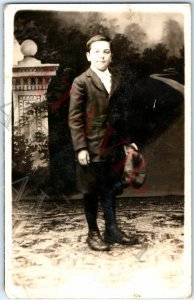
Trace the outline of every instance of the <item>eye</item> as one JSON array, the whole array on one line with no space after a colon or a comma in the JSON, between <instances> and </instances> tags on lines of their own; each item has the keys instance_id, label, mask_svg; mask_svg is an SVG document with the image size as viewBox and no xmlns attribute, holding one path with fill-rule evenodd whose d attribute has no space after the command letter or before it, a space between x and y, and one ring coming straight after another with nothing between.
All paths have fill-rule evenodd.
<instances>
[{"instance_id":1,"label":"eye","mask_svg":"<svg viewBox=\"0 0 194 300\"><path fill-rule=\"evenodd\" d=\"M109 51L108 49L103 52L106 54L110 54L110 49Z\"/></svg>"}]
</instances>

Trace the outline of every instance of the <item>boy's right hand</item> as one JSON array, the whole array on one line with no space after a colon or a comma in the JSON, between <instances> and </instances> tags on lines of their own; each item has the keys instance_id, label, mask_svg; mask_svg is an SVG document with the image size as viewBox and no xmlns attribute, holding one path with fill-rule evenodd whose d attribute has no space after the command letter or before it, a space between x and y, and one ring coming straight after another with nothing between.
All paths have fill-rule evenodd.
<instances>
[{"instance_id":1,"label":"boy's right hand","mask_svg":"<svg viewBox=\"0 0 194 300\"><path fill-rule=\"evenodd\" d=\"M78 160L81 165L88 165L90 163L90 159L89 152L86 150L81 150L78 154Z\"/></svg>"}]
</instances>

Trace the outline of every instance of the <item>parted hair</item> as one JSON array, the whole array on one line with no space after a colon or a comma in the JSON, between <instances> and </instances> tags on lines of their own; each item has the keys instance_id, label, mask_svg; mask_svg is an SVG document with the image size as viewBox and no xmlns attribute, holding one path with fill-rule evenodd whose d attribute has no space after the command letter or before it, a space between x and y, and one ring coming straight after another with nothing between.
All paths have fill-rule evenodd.
<instances>
[{"instance_id":1,"label":"parted hair","mask_svg":"<svg viewBox=\"0 0 194 300\"><path fill-rule=\"evenodd\" d=\"M100 35L96 35L92 37L87 41L86 45L86 49L88 53L91 49L92 42L93 43L99 41L105 41L109 43L110 45L110 49L111 47L111 42L110 38L109 38L106 36Z\"/></svg>"}]
</instances>

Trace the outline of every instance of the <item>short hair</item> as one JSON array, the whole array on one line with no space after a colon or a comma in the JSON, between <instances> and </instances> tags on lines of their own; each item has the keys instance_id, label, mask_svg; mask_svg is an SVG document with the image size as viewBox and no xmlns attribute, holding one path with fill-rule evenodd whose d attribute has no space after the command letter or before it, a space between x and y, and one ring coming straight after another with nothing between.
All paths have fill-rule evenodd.
<instances>
[{"instance_id":1,"label":"short hair","mask_svg":"<svg viewBox=\"0 0 194 300\"><path fill-rule=\"evenodd\" d=\"M109 38L106 36L100 35L96 35L92 37L87 41L86 45L86 49L88 53L91 49L92 42L93 43L99 41L105 41L109 43L110 45L110 49L111 47L111 42L110 38Z\"/></svg>"}]
</instances>

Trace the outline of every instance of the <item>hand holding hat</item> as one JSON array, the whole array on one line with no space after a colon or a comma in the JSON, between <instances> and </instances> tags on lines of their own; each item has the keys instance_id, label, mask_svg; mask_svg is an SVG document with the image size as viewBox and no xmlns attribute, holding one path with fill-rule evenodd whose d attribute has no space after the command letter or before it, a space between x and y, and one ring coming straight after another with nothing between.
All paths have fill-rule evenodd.
<instances>
[{"instance_id":1,"label":"hand holding hat","mask_svg":"<svg viewBox=\"0 0 194 300\"><path fill-rule=\"evenodd\" d=\"M143 156L138 150L137 146L134 144L129 145L131 146L124 146L126 157L124 169L124 180L127 184L132 186L135 188L139 188L145 183L146 177L146 164L145 160Z\"/></svg>"}]
</instances>

